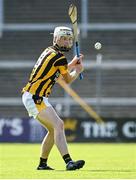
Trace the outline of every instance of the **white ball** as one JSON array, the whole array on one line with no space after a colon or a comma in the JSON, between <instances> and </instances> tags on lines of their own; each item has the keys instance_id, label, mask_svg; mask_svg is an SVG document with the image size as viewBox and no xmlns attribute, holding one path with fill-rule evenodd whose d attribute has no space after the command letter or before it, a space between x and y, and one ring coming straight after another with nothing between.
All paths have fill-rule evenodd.
<instances>
[{"instance_id":1,"label":"white ball","mask_svg":"<svg viewBox=\"0 0 136 180\"><path fill-rule=\"evenodd\" d=\"M102 47L101 43L100 42L96 42L94 46L96 50L100 50Z\"/></svg>"}]
</instances>

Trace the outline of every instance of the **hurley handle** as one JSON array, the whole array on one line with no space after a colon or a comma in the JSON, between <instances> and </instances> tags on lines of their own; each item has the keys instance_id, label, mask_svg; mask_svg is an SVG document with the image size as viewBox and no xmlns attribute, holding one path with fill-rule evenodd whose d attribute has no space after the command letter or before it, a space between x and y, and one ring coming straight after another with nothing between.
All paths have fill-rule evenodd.
<instances>
[{"instance_id":1,"label":"hurley handle","mask_svg":"<svg viewBox=\"0 0 136 180\"><path fill-rule=\"evenodd\" d=\"M74 43L76 44L76 54L78 58L80 58L79 47L78 42ZM79 75L81 81L83 78L83 74L81 73Z\"/></svg>"}]
</instances>

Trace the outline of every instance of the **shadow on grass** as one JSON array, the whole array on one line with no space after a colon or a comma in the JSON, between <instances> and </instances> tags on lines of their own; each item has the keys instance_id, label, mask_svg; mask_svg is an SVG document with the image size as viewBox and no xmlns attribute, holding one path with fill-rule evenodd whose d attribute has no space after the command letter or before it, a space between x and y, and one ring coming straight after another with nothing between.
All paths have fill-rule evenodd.
<instances>
[{"instance_id":1,"label":"shadow on grass","mask_svg":"<svg viewBox=\"0 0 136 180\"><path fill-rule=\"evenodd\" d=\"M129 169L124 170L126 169L121 170L117 169L107 169L101 170L103 169L97 170L89 169L91 170L87 169L89 170L79 169L81 170L75 170L77 171L71 170L73 171L67 171L68 172L76 172L80 171L89 172L127 172L125 173L130 172L136 172L136 169L132 170L127 170ZM56 170L54 171L63 172L67 172L65 171L67 170Z\"/></svg>"}]
</instances>

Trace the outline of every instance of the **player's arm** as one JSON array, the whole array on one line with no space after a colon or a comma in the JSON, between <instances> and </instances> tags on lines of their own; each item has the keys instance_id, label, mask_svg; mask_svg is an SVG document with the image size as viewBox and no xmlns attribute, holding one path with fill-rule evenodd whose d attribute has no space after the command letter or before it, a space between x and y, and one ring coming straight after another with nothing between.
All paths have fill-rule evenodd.
<instances>
[{"instance_id":1,"label":"player's arm","mask_svg":"<svg viewBox=\"0 0 136 180\"><path fill-rule=\"evenodd\" d=\"M83 55L80 55L80 58L77 58L76 55L68 65L68 71L64 74L62 74L63 78L64 79L66 83L72 83L79 75L83 70L83 66L82 62L83 58Z\"/></svg>"}]
</instances>

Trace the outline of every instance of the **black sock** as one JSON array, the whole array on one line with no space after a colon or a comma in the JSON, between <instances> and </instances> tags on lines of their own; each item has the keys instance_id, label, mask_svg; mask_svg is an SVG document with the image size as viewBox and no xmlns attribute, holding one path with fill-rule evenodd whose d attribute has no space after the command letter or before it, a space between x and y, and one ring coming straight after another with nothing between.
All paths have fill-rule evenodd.
<instances>
[{"instance_id":1,"label":"black sock","mask_svg":"<svg viewBox=\"0 0 136 180\"><path fill-rule=\"evenodd\" d=\"M41 158L40 156L40 161L39 166L46 166L47 164L47 159Z\"/></svg>"},{"instance_id":2,"label":"black sock","mask_svg":"<svg viewBox=\"0 0 136 180\"><path fill-rule=\"evenodd\" d=\"M69 154L65 154L63 157L64 160L66 164L70 161L72 161L72 160Z\"/></svg>"}]
</instances>

